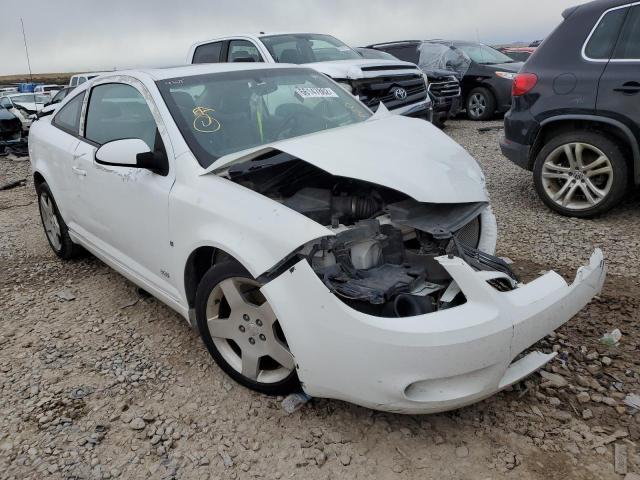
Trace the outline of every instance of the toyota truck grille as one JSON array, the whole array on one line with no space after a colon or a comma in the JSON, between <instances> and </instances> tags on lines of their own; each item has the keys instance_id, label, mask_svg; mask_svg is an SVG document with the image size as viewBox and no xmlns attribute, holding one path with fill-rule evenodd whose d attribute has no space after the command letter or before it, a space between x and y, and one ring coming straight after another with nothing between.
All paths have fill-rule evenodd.
<instances>
[{"instance_id":1,"label":"toyota truck grille","mask_svg":"<svg viewBox=\"0 0 640 480\"><path fill-rule=\"evenodd\" d=\"M409 75L368 78L358 80L353 82L354 92L364 104L373 110L376 110L381 100L390 111L399 108L417 103L425 100L427 96L424 80L421 74ZM405 94L395 94L398 89L403 89Z\"/></svg>"}]
</instances>

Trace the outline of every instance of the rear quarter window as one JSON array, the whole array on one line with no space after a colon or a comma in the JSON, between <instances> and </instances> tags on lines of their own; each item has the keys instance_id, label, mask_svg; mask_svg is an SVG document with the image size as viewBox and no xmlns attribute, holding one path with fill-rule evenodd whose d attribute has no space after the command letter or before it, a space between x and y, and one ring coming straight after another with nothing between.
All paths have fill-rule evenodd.
<instances>
[{"instance_id":1,"label":"rear quarter window","mask_svg":"<svg viewBox=\"0 0 640 480\"><path fill-rule=\"evenodd\" d=\"M193 56L192 63L219 63L221 54L222 46L222 42L215 42L212 43L201 45L196 48Z\"/></svg>"},{"instance_id":2,"label":"rear quarter window","mask_svg":"<svg viewBox=\"0 0 640 480\"><path fill-rule=\"evenodd\" d=\"M584 53L588 59L597 60L608 60L611 56L628 10L627 8L623 8L610 11L603 16L593 31L586 44Z\"/></svg>"},{"instance_id":3,"label":"rear quarter window","mask_svg":"<svg viewBox=\"0 0 640 480\"><path fill-rule=\"evenodd\" d=\"M74 135L78 135L79 129L80 116L84 97L84 92L71 100L63 107L60 110L53 119L52 123L59 128Z\"/></svg>"}]
</instances>

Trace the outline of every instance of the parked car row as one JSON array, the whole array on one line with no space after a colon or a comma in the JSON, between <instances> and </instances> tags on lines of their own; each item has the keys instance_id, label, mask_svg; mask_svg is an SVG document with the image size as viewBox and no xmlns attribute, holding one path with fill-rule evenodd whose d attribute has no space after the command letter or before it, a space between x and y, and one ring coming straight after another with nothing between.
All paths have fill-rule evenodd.
<instances>
[{"instance_id":1,"label":"parked car row","mask_svg":"<svg viewBox=\"0 0 640 480\"><path fill-rule=\"evenodd\" d=\"M555 355L523 351L574 316L602 287L606 272L602 253L596 250L570 286L552 271L526 286L496 253L497 227L478 163L444 133L415 117L426 118L432 110L431 98L449 100L498 85L511 79L513 65L497 52L461 42L419 42L411 46L416 51L436 47L450 56L444 72L395 59L369 58L330 36L315 33L222 37L193 45L188 54L189 67L110 72L77 85L52 113L34 123L29 146L42 222L51 248L61 259L73 258L83 247L179 312L199 332L209 352L224 371L241 384L263 393L280 394L302 389L311 396L341 399L376 409L406 413L438 412L472 403L510 386L545 365ZM480 86L468 87L462 69L484 79ZM484 106L498 110L504 103L497 95ZM442 363L444 353L457 361Z\"/></svg>"}]
</instances>

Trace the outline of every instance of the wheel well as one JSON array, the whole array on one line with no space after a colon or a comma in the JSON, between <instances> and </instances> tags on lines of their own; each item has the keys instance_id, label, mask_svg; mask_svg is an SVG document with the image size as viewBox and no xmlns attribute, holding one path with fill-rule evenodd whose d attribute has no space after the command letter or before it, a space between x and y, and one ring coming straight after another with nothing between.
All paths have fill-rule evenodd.
<instances>
[{"instance_id":1,"label":"wheel well","mask_svg":"<svg viewBox=\"0 0 640 480\"><path fill-rule=\"evenodd\" d=\"M626 163L627 162L630 172L634 172L633 152L628 138L625 133L614 125L602 122L587 120L559 120L543 125L537 135L530 152L528 168L532 171L537 155L547 142L560 135L574 131L579 130L591 131L604 134L616 140L619 144L623 152ZM633 178L632 174L629 178Z\"/></svg>"},{"instance_id":2,"label":"wheel well","mask_svg":"<svg viewBox=\"0 0 640 480\"><path fill-rule=\"evenodd\" d=\"M186 295L188 302L190 308L194 308L197 289L200 282L203 277L210 268L216 264L234 258L222 250L209 246L202 246L193 251L189 256L186 263L184 275L184 282Z\"/></svg>"},{"instance_id":3,"label":"wheel well","mask_svg":"<svg viewBox=\"0 0 640 480\"><path fill-rule=\"evenodd\" d=\"M44 178L39 172L35 172L33 176L34 178L34 185L36 188L36 189L43 183L45 183L45 179Z\"/></svg>"}]
</instances>

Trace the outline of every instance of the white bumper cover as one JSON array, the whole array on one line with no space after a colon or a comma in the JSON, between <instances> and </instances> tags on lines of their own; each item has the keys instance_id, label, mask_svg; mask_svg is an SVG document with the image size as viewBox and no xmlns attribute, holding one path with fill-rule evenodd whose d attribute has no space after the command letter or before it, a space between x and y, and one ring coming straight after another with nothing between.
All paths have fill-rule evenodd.
<instances>
[{"instance_id":1,"label":"white bumper cover","mask_svg":"<svg viewBox=\"0 0 640 480\"><path fill-rule=\"evenodd\" d=\"M305 391L312 396L340 399L374 409L405 413L433 413L461 407L488 397L529 375L553 358L554 354L531 353L513 362L521 352L572 318L590 299L601 291L606 273L602 252L597 250L592 254L589 264L580 268L573 283L569 286L556 272L551 272L511 292L499 292L487 283L481 272L476 272L460 258L439 257L438 260L460 287L467 300L463 305L429 314L407 318L380 318L361 313L346 305L328 290L304 260L263 287L263 292L278 316L298 365L298 374Z\"/></svg>"}]
</instances>

